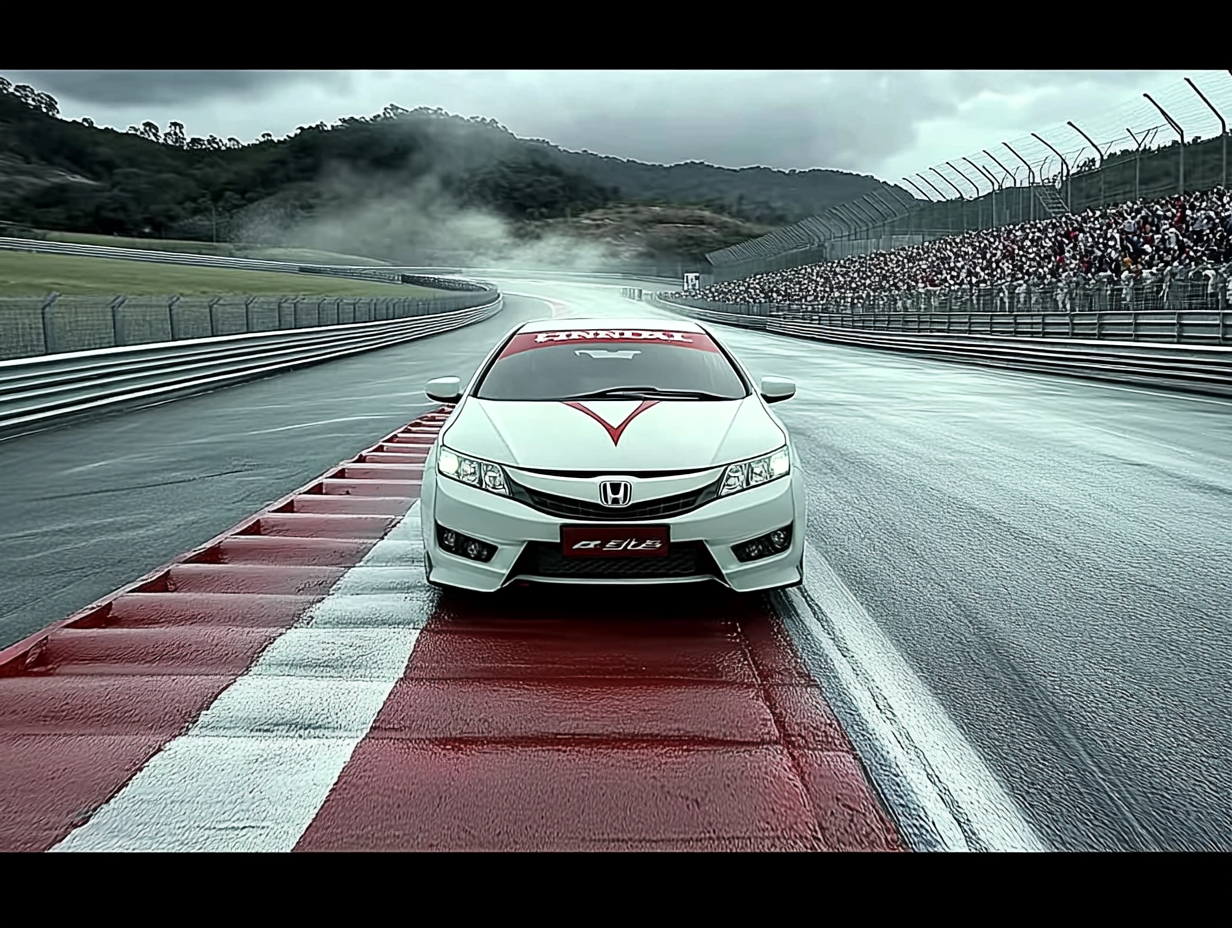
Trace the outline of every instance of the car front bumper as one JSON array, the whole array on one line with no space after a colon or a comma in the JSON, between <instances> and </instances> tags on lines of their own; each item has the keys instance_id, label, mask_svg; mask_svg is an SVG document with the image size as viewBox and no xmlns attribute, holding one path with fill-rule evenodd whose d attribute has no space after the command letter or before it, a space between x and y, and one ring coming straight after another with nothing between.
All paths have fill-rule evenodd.
<instances>
[{"instance_id":1,"label":"car front bumper","mask_svg":"<svg viewBox=\"0 0 1232 928\"><path fill-rule=\"evenodd\" d=\"M669 518L622 522L571 520L545 514L517 501L436 475L434 454L427 461L421 499L423 538L429 582L477 592L492 592L515 582L630 585L716 581L740 593L791 586L801 582L806 510L804 493L798 470L778 480L713 501L693 511ZM566 558L562 555L561 526L594 525L606 528L663 525L669 529L669 554L666 558L636 557ZM788 527L792 537L786 551L741 563L732 547ZM444 550L438 540L438 526L495 547L495 553L484 563Z\"/></svg>"}]
</instances>

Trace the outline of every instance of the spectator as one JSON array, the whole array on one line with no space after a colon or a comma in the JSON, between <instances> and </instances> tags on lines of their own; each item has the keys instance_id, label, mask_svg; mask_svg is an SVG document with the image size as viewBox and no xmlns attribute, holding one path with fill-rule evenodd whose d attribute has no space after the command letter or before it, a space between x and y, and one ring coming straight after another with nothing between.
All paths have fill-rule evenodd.
<instances>
[{"instance_id":1,"label":"spectator","mask_svg":"<svg viewBox=\"0 0 1232 928\"><path fill-rule=\"evenodd\" d=\"M1132 203L1028 223L971 232L896 250L849 257L725 282L689 292L689 296L717 302L744 303L826 303L854 309L868 305L926 310L935 306L942 291L990 289L989 304L1008 310L1028 299L1038 310L1041 291L1048 290L1056 306L1074 309L1078 292L1087 287L1109 292L1118 284L1127 302L1140 287L1166 300L1174 280L1206 277L1212 295L1232 285L1225 265L1232 263L1232 194L1220 187L1213 190Z\"/></svg>"}]
</instances>

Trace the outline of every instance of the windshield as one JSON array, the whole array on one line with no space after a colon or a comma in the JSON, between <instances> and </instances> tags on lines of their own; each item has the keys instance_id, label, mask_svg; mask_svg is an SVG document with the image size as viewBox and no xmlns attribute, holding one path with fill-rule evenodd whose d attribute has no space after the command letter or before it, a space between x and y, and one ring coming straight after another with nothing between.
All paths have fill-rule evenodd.
<instances>
[{"instance_id":1,"label":"windshield","mask_svg":"<svg viewBox=\"0 0 1232 928\"><path fill-rule=\"evenodd\" d=\"M614 398L661 392L676 394L685 399L741 399L749 394L739 374L714 342L703 333L645 329L625 330L564 329L557 331L518 334L512 339L475 390L477 398L497 400L565 400L612 392Z\"/></svg>"}]
</instances>

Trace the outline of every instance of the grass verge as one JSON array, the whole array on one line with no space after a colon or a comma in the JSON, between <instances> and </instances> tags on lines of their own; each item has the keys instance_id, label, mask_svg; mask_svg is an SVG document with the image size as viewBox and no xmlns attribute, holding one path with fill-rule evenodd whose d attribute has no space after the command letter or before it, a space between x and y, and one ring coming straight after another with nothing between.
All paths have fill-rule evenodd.
<instances>
[{"instance_id":1,"label":"grass verge","mask_svg":"<svg viewBox=\"0 0 1232 928\"><path fill-rule=\"evenodd\" d=\"M0 251L0 297L27 296L42 297L54 291L64 295L124 294L132 296L170 295L191 296L231 295L261 295L411 298L426 298L439 296L446 292L410 285L336 278L319 275L198 267L129 260Z\"/></svg>"}]
</instances>

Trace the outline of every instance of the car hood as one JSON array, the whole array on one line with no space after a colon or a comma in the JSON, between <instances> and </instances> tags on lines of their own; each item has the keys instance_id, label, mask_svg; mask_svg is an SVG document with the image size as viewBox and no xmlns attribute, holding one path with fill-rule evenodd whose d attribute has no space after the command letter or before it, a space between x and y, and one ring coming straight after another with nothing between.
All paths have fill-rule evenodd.
<instances>
[{"instance_id":1,"label":"car hood","mask_svg":"<svg viewBox=\"0 0 1232 928\"><path fill-rule=\"evenodd\" d=\"M722 401L671 400L652 401L592 400L569 403L550 401L523 402L483 400L465 397L442 434L442 443L459 453L506 465L530 469L621 472L702 469L769 453L784 445L786 436L755 395L742 400Z\"/></svg>"}]
</instances>

